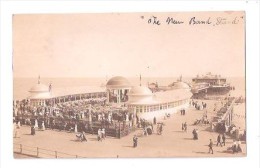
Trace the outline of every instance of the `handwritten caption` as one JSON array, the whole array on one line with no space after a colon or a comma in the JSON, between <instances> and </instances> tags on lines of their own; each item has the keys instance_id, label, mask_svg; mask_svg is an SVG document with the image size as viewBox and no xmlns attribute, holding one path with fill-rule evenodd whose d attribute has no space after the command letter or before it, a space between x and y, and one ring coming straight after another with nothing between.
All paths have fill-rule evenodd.
<instances>
[{"instance_id":1,"label":"handwritten caption","mask_svg":"<svg viewBox=\"0 0 260 168\"><path fill-rule=\"evenodd\" d=\"M158 26L165 24L168 25L180 25L187 24L192 26L199 25L210 25L214 26L227 25L231 25L231 24L235 25L239 23L244 18L243 16L230 18L223 17L219 17L213 18L209 17L205 19L201 19L197 17L192 17L185 21L183 20L179 20L175 18L171 17L167 17L162 19L156 16L151 16L148 18L143 17L145 16L141 16L141 19L145 20L148 24Z\"/></svg>"}]
</instances>

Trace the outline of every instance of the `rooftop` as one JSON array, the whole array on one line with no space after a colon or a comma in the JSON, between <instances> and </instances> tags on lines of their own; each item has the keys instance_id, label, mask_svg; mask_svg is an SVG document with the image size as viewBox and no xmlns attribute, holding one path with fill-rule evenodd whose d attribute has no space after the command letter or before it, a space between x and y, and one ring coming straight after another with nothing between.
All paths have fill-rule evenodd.
<instances>
[{"instance_id":1,"label":"rooftop","mask_svg":"<svg viewBox=\"0 0 260 168\"><path fill-rule=\"evenodd\" d=\"M106 85L107 88L113 88L111 89L122 88L127 88L131 87L131 85L129 81L125 78L121 76L117 76L115 77L114 77L110 79L109 80Z\"/></svg>"}]
</instances>

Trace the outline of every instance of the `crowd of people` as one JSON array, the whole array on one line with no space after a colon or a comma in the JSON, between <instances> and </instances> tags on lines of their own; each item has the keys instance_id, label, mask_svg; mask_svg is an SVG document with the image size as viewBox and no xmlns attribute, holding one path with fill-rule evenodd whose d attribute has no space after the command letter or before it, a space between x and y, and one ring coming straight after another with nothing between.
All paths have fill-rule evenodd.
<instances>
[{"instance_id":1,"label":"crowd of people","mask_svg":"<svg viewBox=\"0 0 260 168\"><path fill-rule=\"evenodd\" d=\"M91 100L79 100L68 102L58 103L54 105L49 105L34 107L30 106L29 102L24 100L14 103L14 117L13 122L20 125L28 125L32 127L36 130L43 130L47 129L63 131L74 132L82 132L80 131L88 132L92 134L98 134L98 128L105 129L114 129L119 129L123 130L126 125L128 129L132 127L133 123L133 114L129 114L129 113L124 106L120 107L116 107L106 104L102 101L93 99ZM117 126L120 124L121 126Z\"/></svg>"}]
</instances>

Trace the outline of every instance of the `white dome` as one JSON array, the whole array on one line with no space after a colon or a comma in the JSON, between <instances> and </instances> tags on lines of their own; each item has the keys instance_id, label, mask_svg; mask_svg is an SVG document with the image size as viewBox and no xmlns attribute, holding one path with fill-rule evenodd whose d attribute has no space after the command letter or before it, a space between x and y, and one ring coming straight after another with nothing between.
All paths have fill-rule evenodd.
<instances>
[{"instance_id":1,"label":"white dome","mask_svg":"<svg viewBox=\"0 0 260 168\"><path fill-rule=\"evenodd\" d=\"M30 89L29 92L49 92L49 88L45 85L40 83L41 84L37 84Z\"/></svg>"},{"instance_id":2,"label":"white dome","mask_svg":"<svg viewBox=\"0 0 260 168\"><path fill-rule=\"evenodd\" d=\"M172 84L168 86L175 88L173 89L190 89L190 87L187 83L183 82L175 82Z\"/></svg>"},{"instance_id":3,"label":"white dome","mask_svg":"<svg viewBox=\"0 0 260 168\"><path fill-rule=\"evenodd\" d=\"M137 87L133 87L130 91L128 95L153 95L151 90L147 87L143 86L135 86Z\"/></svg>"},{"instance_id":4,"label":"white dome","mask_svg":"<svg viewBox=\"0 0 260 168\"><path fill-rule=\"evenodd\" d=\"M120 76L117 76L112 78L107 82L106 87L109 88L127 88L131 87L131 85L129 81L125 78Z\"/></svg>"}]
</instances>

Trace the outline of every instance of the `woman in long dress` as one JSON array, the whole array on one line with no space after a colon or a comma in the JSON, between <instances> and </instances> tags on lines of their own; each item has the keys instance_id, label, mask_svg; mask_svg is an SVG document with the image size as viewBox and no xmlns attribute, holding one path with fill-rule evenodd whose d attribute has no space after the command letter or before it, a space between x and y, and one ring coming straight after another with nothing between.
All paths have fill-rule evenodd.
<instances>
[{"instance_id":1,"label":"woman in long dress","mask_svg":"<svg viewBox=\"0 0 260 168\"><path fill-rule=\"evenodd\" d=\"M35 119L35 124L34 128L38 128L38 121L39 120Z\"/></svg>"},{"instance_id":2,"label":"woman in long dress","mask_svg":"<svg viewBox=\"0 0 260 168\"><path fill-rule=\"evenodd\" d=\"M42 129L44 132L45 128L45 125L43 120L42 125Z\"/></svg>"},{"instance_id":3,"label":"woman in long dress","mask_svg":"<svg viewBox=\"0 0 260 168\"><path fill-rule=\"evenodd\" d=\"M77 128L77 124L75 124L75 133L79 132L78 131Z\"/></svg>"}]
</instances>

